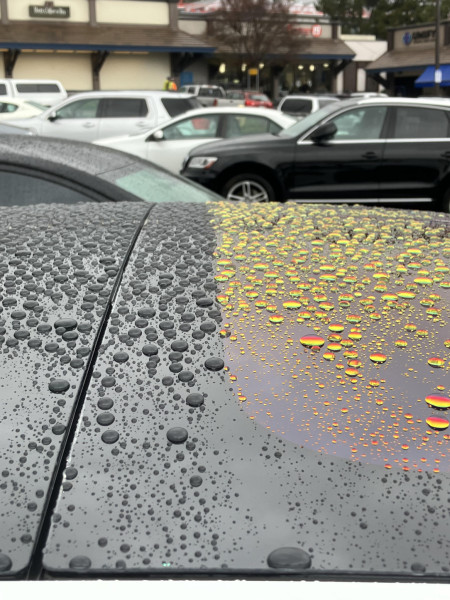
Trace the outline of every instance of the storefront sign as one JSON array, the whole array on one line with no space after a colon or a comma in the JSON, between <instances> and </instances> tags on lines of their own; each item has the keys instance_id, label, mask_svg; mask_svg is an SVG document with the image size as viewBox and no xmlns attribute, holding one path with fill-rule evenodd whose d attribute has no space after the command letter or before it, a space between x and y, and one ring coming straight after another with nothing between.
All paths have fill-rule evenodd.
<instances>
[{"instance_id":1,"label":"storefront sign","mask_svg":"<svg viewBox=\"0 0 450 600\"><path fill-rule=\"evenodd\" d=\"M48 1L43 4L45 5L29 5L29 17L52 18L70 18L70 7L55 7L53 2Z\"/></svg>"},{"instance_id":2,"label":"storefront sign","mask_svg":"<svg viewBox=\"0 0 450 600\"><path fill-rule=\"evenodd\" d=\"M403 42L405 45L425 43L429 43L435 40L436 33L436 29L428 29L424 30L420 30L412 32L406 32L403 36Z\"/></svg>"},{"instance_id":3,"label":"storefront sign","mask_svg":"<svg viewBox=\"0 0 450 600\"><path fill-rule=\"evenodd\" d=\"M289 31L293 31L301 35L305 36L320 37L322 34L322 27L320 24L316 24L312 26L296 26L288 25Z\"/></svg>"}]
</instances>

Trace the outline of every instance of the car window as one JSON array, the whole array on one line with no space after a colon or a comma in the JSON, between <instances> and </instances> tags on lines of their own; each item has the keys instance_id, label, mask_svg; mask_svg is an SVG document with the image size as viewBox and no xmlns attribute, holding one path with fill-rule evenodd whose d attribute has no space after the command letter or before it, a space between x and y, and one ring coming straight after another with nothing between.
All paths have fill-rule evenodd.
<instances>
[{"instance_id":1,"label":"car window","mask_svg":"<svg viewBox=\"0 0 450 600\"><path fill-rule=\"evenodd\" d=\"M69 204L80 202L92 201L92 198L77 191L57 183L36 177L19 173L15 173L0 171L0 188L3 192L0 196L0 206L10 206L60 203Z\"/></svg>"},{"instance_id":2,"label":"car window","mask_svg":"<svg viewBox=\"0 0 450 600\"><path fill-rule=\"evenodd\" d=\"M206 97L221 98L222 96L221 92L219 88L200 88L198 96Z\"/></svg>"},{"instance_id":3,"label":"car window","mask_svg":"<svg viewBox=\"0 0 450 600\"><path fill-rule=\"evenodd\" d=\"M335 102L337 101L333 99L319 99L318 102L319 107L322 108L322 107Z\"/></svg>"},{"instance_id":4,"label":"car window","mask_svg":"<svg viewBox=\"0 0 450 600\"><path fill-rule=\"evenodd\" d=\"M202 108L198 101L194 98L162 98L161 101L164 107L167 111L170 116L174 117L195 108Z\"/></svg>"},{"instance_id":5,"label":"car window","mask_svg":"<svg viewBox=\"0 0 450 600\"><path fill-rule=\"evenodd\" d=\"M379 139L387 110L387 106L367 106L347 111L329 120L337 126L337 132L332 139L339 140Z\"/></svg>"},{"instance_id":6,"label":"car window","mask_svg":"<svg viewBox=\"0 0 450 600\"><path fill-rule=\"evenodd\" d=\"M0 84L0 95L6 95L7 93L6 89L6 85L4 84Z\"/></svg>"},{"instance_id":7,"label":"car window","mask_svg":"<svg viewBox=\"0 0 450 600\"><path fill-rule=\"evenodd\" d=\"M247 135L265 133L274 131L271 128L272 122L268 119L264 117L249 115L228 115L226 118L226 125L225 129L226 133L233 130L233 126L237 126L236 133L226 135L223 137L235 137L239 135ZM276 128L274 132L278 131L282 128L275 124Z\"/></svg>"},{"instance_id":8,"label":"car window","mask_svg":"<svg viewBox=\"0 0 450 600\"><path fill-rule=\"evenodd\" d=\"M1 102L0 105L0 113L10 113L15 112L18 108L19 107L15 104L5 102Z\"/></svg>"},{"instance_id":9,"label":"car window","mask_svg":"<svg viewBox=\"0 0 450 600\"><path fill-rule=\"evenodd\" d=\"M89 98L75 101L68 104L56 111L56 116L62 119L97 118L100 101L101 99Z\"/></svg>"},{"instance_id":10,"label":"car window","mask_svg":"<svg viewBox=\"0 0 450 600\"><path fill-rule=\"evenodd\" d=\"M47 109L48 107L33 100L29 99L28 98L25 104L37 108L41 109L43 111Z\"/></svg>"},{"instance_id":11,"label":"car window","mask_svg":"<svg viewBox=\"0 0 450 600\"><path fill-rule=\"evenodd\" d=\"M235 91L229 91L231 92L227 92L227 98L237 100L243 100L244 98L244 94L243 92Z\"/></svg>"},{"instance_id":12,"label":"car window","mask_svg":"<svg viewBox=\"0 0 450 600\"><path fill-rule=\"evenodd\" d=\"M291 98L285 100L282 104L280 108L282 112L303 113L310 113L312 109L312 100L308 99L301 99Z\"/></svg>"},{"instance_id":13,"label":"car window","mask_svg":"<svg viewBox=\"0 0 450 600\"><path fill-rule=\"evenodd\" d=\"M217 132L220 115L215 115L201 116L201 115L185 119L167 127L164 130L164 139L169 140L174 140L190 138L217 137Z\"/></svg>"},{"instance_id":14,"label":"car window","mask_svg":"<svg viewBox=\"0 0 450 600\"><path fill-rule=\"evenodd\" d=\"M254 93L250 93L247 95L249 99L259 101L268 102L269 100L269 98L264 94Z\"/></svg>"},{"instance_id":15,"label":"car window","mask_svg":"<svg viewBox=\"0 0 450 600\"><path fill-rule=\"evenodd\" d=\"M397 107L393 137L396 138L445 138L449 137L449 113L443 110L418 107L405 107Z\"/></svg>"},{"instance_id":16,"label":"car window","mask_svg":"<svg viewBox=\"0 0 450 600\"><path fill-rule=\"evenodd\" d=\"M305 135L311 128L318 125L333 113L338 111L341 108L335 108L339 103L332 103L315 112L311 113L291 126L281 130L278 135L284 137L296 137Z\"/></svg>"},{"instance_id":17,"label":"car window","mask_svg":"<svg viewBox=\"0 0 450 600\"><path fill-rule=\"evenodd\" d=\"M145 117L148 112L147 104L144 98L109 98L102 100L102 118L132 118Z\"/></svg>"},{"instance_id":18,"label":"car window","mask_svg":"<svg viewBox=\"0 0 450 600\"><path fill-rule=\"evenodd\" d=\"M47 84L39 83L17 83L16 86L17 91L21 93L59 93L60 90L57 84L53 84L45 83Z\"/></svg>"},{"instance_id":19,"label":"car window","mask_svg":"<svg viewBox=\"0 0 450 600\"><path fill-rule=\"evenodd\" d=\"M120 188L133 194L143 200L155 203L178 202L186 202L203 203L208 201L215 200L215 196L206 189L198 185L186 182L182 178L178 178L165 171L150 167L144 167L141 162L100 174L101 178L112 183Z\"/></svg>"}]
</instances>

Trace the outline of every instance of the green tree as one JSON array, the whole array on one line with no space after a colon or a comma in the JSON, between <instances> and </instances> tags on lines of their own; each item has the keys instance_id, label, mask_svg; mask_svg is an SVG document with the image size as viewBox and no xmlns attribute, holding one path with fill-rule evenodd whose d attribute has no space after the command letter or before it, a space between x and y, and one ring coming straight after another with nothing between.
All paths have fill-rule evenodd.
<instances>
[{"instance_id":1,"label":"green tree","mask_svg":"<svg viewBox=\"0 0 450 600\"><path fill-rule=\"evenodd\" d=\"M315 5L334 20L341 22L343 33L368 33L373 34L380 38L385 39L387 34L387 28L435 22L436 0L318 0ZM450 0L441 0L441 20L445 20L450 14ZM371 10L370 19L362 18L364 9Z\"/></svg>"},{"instance_id":2,"label":"green tree","mask_svg":"<svg viewBox=\"0 0 450 600\"><path fill-rule=\"evenodd\" d=\"M376 35L381 38L385 38L387 33L387 28L430 23L435 22L436 14L436 1L404 0L379 0L373 10L368 23L368 31ZM441 20L445 20L450 12L450 0L441 0Z\"/></svg>"}]
</instances>

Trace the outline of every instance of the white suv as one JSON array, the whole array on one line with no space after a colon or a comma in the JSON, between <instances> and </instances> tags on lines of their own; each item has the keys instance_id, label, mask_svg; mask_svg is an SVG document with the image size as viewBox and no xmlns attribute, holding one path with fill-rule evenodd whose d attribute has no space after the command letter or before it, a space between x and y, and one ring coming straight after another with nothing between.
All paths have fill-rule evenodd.
<instances>
[{"instance_id":1,"label":"white suv","mask_svg":"<svg viewBox=\"0 0 450 600\"><path fill-rule=\"evenodd\" d=\"M90 142L97 139L113 136L138 133L156 126L186 111L200 106L197 100L190 95L164 91L144 91L90 92L77 94L35 117L24 119L11 120L10 123L27 128L40 135Z\"/></svg>"}]
</instances>

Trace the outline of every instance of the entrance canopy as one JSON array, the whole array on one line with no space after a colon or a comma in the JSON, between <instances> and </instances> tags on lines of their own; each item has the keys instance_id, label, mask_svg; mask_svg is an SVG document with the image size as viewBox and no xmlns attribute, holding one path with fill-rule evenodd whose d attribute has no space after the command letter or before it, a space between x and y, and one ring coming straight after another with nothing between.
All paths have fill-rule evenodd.
<instances>
[{"instance_id":1,"label":"entrance canopy","mask_svg":"<svg viewBox=\"0 0 450 600\"><path fill-rule=\"evenodd\" d=\"M419 88L428 87L435 87L435 66L428 66L422 74L415 80L414 86ZM450 87L450 65L443 65L439 67L442 74L442 81L440 84L441 87Z\"/></svg>"}]
</instances>

